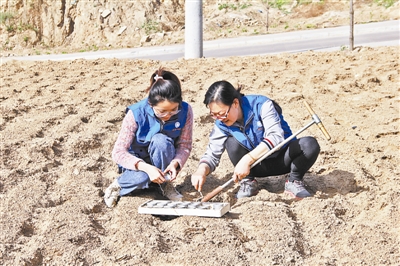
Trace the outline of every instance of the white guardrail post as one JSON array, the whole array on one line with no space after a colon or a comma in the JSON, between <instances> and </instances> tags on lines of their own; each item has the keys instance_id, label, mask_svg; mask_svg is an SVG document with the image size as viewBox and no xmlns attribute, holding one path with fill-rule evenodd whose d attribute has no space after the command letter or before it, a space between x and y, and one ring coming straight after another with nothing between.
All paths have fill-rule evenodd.
<instances>
[{"instance_id":1,"label":"white guardrail post","mask_svg":"<svg viewBox=\"0 0 400 266\"><path fill-rule=\"evenodd\" d=\"M199 58L203 57L203 23L202 0L186 0L185 3L185 59L195 58Z\"/></svg>"}]
</instances>

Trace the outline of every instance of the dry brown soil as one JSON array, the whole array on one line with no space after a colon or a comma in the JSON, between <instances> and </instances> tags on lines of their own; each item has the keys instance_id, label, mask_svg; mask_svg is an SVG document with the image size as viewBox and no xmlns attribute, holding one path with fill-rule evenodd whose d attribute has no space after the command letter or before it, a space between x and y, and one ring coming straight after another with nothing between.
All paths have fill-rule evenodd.
<instances>
[{"instance_id":1,"label":"dry brown soil","mask_svg":"<svg viewBox=\"0 0 400 266\"><path fill-rule=\"evenodd\" d=\"M400 265L400 248L399 90L399 47L362 48L356 51L312 52L251 57L209 58L165 62L149 60L118 60L110 59L36 62L10 61L1 65L1 87L0 98L2 114L0 122L1 143L0 194L0 265ZM152 189L121 198L114 209L105 208L102 197L104 189L117 177L116 166L111 157L111 151L120 128L126 106L142 99L151 73L162 64L181 78L185 99L193 106L195 118L193 152L175 184L186 200L192 201L199 196L190 183L190 177L206 147L208 135L213 123L202 103L205 91L212 82L223 79L245 85L244 94L262 94L274 99L283 107L285 117L295 132L312 120L302 100L308 101L324 123L333 140L327 141L315 125L300 135L315 135L321 146L321 153L316 163L305 176L305 182L314 196L295 203L283 194L285 176L259 178L261 192L255 197L237 200L234 196L238 186L230 186L212 201L231 203L232 210L221 218L191 217L161 217L137 213L139 205L160 195ZM203 192L207 193L230 179L233 167L225 155L221 165L208 179Z\"/></svg>"}]
</instances>

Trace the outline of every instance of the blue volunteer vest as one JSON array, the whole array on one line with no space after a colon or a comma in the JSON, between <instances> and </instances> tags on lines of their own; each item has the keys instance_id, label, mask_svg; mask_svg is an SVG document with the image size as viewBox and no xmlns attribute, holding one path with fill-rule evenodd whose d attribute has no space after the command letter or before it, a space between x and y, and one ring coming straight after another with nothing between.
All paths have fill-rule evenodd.
<instances>
[{"instance_id":1,"label":"blue volunteer vest","mask_svg":"<svg viewBox=\"0 0 400 266\"><path fill-rule=\"evenodd\" d=\"M216 124L227 136L232 136L239 141L239 142L250 150L254 149L263 139L264 132L265 130L263 126L261 115L261 110L262 106L266 101L270 100L268 97L259 95L248 95L242 97L241 101L241 105L245 122L244 127L230 126L226 126L222 121L216 120ZM284 119L282 114L277 111L280 119L280 123L283 130L285 139L292 135L291 129L288 124Z\"/></svg>"},{"instance_id":2,"label":"blue volunteer vest","mask_svg":"<svg viewBox=\"0 0 400 266\"><path fill-rule=\"evenodd\" d=\"M126 110L127 113L130 109L133 113L138 127L129 151L131 153L138 157L143 159L149 156L148 151L148 147L153 136L158 133L161 133L171 138L175 143L181 134L186 122L188 109L188 105L186 102L182 102L180 106L181 110L178 114L173 116L167 121L163 123L155 116L153 109L148 103L148 99L147 98L135 104L129 106Z\"/></svg>"}]
</instances>

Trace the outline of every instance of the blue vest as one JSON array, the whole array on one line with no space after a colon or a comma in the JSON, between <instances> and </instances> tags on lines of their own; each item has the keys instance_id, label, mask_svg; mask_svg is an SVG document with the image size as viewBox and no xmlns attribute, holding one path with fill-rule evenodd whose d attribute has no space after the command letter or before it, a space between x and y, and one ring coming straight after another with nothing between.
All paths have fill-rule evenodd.
<instances>
[{"instance_id":1,"label":"blue vest","mask_svg":"<svg viewBox=\"0 0 400 266\"><path fill-rule=\"evenodd\" d=\"M180 107L181 111L177 114L171 117L169 121L161 122L155 115L153 109L148 103L148 99L146 98L135 104L129 106L126 110L127 113L130 109L133 113L138 127L129 151L129 152L140 158L144 159L149 156L148 151L148 147L153 136L158 133L161 133L171 138L175 143L180 136L183 128L186 122L188 109L188 105L186 102L182 102Z\"/></svg>"},{"instance_id":2,"label":"blue vest","mask_svg":"<svg viewBox=\"0 0 400 266\"><path fill-rule=\"evenodd\" d=\"M241 100L241 105L243 113L244 127L231 126L227 126L222 122L218 120L215 123L226 135L235 137L238 141L250 150L254 149L264 138L264 132L265 130L263 126L262 119L260 115L262 106L266 101L270 100L269 98L261 95L249 95L247 96L243 96ZM280 119L280 123L283 130L285 139L292 135L291 129L288 124L284 119L282 114L277 111Z\"/></svg>"}]
</instances>

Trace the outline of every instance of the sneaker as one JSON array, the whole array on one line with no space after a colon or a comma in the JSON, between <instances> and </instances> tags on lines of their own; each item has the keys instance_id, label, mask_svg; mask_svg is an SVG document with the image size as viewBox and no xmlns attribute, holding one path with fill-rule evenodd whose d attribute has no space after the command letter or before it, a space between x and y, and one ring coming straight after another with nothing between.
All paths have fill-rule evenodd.
<instances>
[{"instance_id":1,"label":"sneaker","mask_svg":"<svg viewBox=\"0 0 400 266\"><path fill-rule=\"evenodd\" d=\"M240 182L240 186L239 190L236 195L236 198L241 198L254 196L259 192L258 185L258 181L255 179L242 179Z\"/></svg>"},{"instance_id":2,"label":"sneaker","mask_svg":"<svg viewBox=\"0 0 400 266\"><path fill-rule=\"evenodd\" d=\"M121 188L116 178L111 184L105 191L104 200L107 207L111 208L115 206L118 198L120 195L120 190Z\"/></svg>"},{"instance_id":3,"label":"sneaker","mask_svg":"<svg viewBox=\"0 0 400 266\"><path fill-rule=\"evenodd\" d=\"M164 184L160 185L161 194L167 198L172 201L182 201L183 195L179 193L171 182L165 182Z\"/></svg>"},{"instance_id":4,"label":"sneaker","mask_svg":"<svg viewBox=\"0 0 400 266\"><path fill-rule=\"evenodd\" d=\"M291 181L287 180L285 184L285 193L287 193L291 195L291 196L295 198L300 199L307 197L311 197L311 194L305 189L304 184L302 181L298 181L298 180Z\"/></svg>"}]
</instances>

